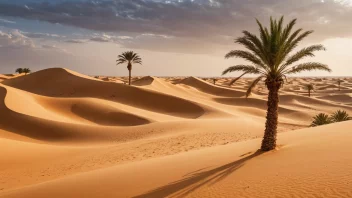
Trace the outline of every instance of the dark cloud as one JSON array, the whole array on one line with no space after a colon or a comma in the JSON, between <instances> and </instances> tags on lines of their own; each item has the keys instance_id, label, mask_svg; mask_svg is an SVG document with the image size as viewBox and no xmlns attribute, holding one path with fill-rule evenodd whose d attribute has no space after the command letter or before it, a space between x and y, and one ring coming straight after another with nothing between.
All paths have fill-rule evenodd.
<instances>
[{"instance_id":1,"label":"dark cloud","mask_svg":"<svg viewBox=\"0 0 352 198\"><path fill-rule=\"evenodd\" d=\"M237 36L244 28L252 31L256 29L254 18L267 21L270 15L276 17L284 15L289 19L298 18L300 27L316 30L315 37L316 41L328 38L348 36L352 36L352 28L349 24L352 17L352 8L341 1L333 0L264 0L185 0L181 1L133 0L75 1L42 1L26 1L26 4L22 3L11 4L8 0L0 4L0 15L45 21L52 23L58 23L103 32L121 33L128 35L159 35L157 39L177 38L166 42L175 45L186 44L191 38L195 43L229 45L233 37ZM110 38L96 36L89 40L104 42L112 41ZM137 45L132 42L123 42L127 47ZM148 41L156 39L150 36Z\"/></svg>"}]
</instances>

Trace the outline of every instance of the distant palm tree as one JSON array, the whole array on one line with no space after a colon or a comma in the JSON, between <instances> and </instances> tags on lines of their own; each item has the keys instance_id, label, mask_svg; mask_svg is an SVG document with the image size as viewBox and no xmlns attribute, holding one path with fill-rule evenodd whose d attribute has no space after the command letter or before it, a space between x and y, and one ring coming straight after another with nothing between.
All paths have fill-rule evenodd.
<instances>
[{"instance_id":1,"label":"distant palm tree","mask_svg":"<svg viewBox=\"0 0 352 198\"><path fill-rule=\"evenodd\" d=\"M20 74L23 73L23 68L17 68L15 72Z\"/></svg>"},{"instance_id":2,"label":"distant palm tree","mask_svg":"<svg viewBox=\"0 0 352 198\"><path fill-rule=\"evenodd\" d=\"M31 71L29 68L23 68L23 74L24 72L26 76L27 74L32 72Z\"/></svg>"},{"instance_id":3,"label":"distant palm tree","mask_svg":"<svg viewBox=\"0 0 352 198\"><path fill-rule=\"evenodd\" d=\"M352 116L351 118L348 113L346 111L338 110L337 111L333 113L330 117L330 119L334 122L341 122L345 121L352 120Z\"/></svg>"},{"instance_id":4,"label":"distant palm tree","mask_svg":"<svg viewBox=\"0 0 352 198\"><path fill-rule=\"evenodd\" d=\"M310 98L311 94L311 91L314 90L314 86L312 84L308 84L307 83L306 88L308 91L308 95Z\"/></svg>"},{"instance_id":5,"label":"distant palm tree","mask_svg":"<svg viewBox=\"0 0 352 198\"><path fill-rule=\"evenodd\" d=\"M344 80L339 79L337 80L338 86L339 91L341 91L341 87L340 86L343 81Z\"/></svg>"},{"instance_id":6,"label":"distant palm tree","mask_svg":"<svg viewBox=\"0 0 352 198\"><path fill-rule=\"evenodd\" d=\"M137 53L135 53L132 51L128 51L126 52L125 52L120 55L118 55L118 59L116 60L117 64L117 65L125 63L128 63L127 68L129 71L129 85L131 85L131 78L132 64L142 64L142 60Z\"/></svg>"},{"instance_id":7,"label":"distant palm tree","mask_svg":"<svg viewBox=\"0 0 352 198\"><path fill-rule=\"evenodd\" d=\"M244 36L237 38L234 42L245 47L247 50L234 50L228 53L225 58L235 57L244 59L253 64L250 65L240 65L232 66L222 72L224 76L226 73L240 71L244 73L230 83L232 84L246 74L256 74L261 75L255 79L249 87L246 94L247 98L251 94L252 90L260 80L264 80L266 86L269 91L267 106L268 104L264 137L261 146L261 150L266 151L275 149L276 145L278 118L279 89L283 86L286 75L298 73L305 71L320 70L331 71L327 65L315 62L301 63L297 64L297 62L306 57L314 56L314 52L326 49L321 45L313 45L302 49L291 55L293 51L303 39L310 35L314 31L306 31L304 32L300 29L293 31L293 28L296 23L296 19L290 21L286 27L283 27L284 18L282 16L278 21L270 18L270 28L266 28L257 20L260 33L259 37L247 31L243 31Z\"/></svg>"},{"instance_id":8,"label":"distant palm tree","mask_svg":"<svg viewBox=\"0 0 352 198\"><path fill-rule=\"evenodd\" d=\"M215 85L217 81L217 79L215 78L213 78L213 84Z\"/></svg>"},{"instance_id":9,"label":"distant palm tree","mask_svg":"<svg viewBox=\"0 0 352 198\"><path fill-rule=\"evenodd\" d=\"M313 121L310 126L313 127L324 125L332 123L332 121L330 117L329 116L329 115L322 113L319 114L314 117L313 116Z\"/></svg>"}]
</instances>

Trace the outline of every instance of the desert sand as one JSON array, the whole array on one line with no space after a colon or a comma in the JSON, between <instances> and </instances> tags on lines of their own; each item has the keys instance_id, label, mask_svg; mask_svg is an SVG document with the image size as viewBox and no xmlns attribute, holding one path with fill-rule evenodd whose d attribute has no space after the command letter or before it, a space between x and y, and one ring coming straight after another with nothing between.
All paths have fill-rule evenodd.
<instances>
[{"instance_id":1,"label":"desert sand","mask_svg":"<svg viewBox=\"0 0 352 198\"><path fill-rule=\"evenodd\" d=\"M0 105L0 197L31 197L35 198L56 197L222 197L352 197L352 122L337 123L319 127L309 128L313 116L319 113L331 113L340 109L352 114L352 78L342 78L341 91L338 91L337 78L319 77L289 78L280 93L278 150L265 153L258 151L263 135L266 111L266 89L261 82L248 99L244 97L251 78L242 79L228 87L231 78L219 78L214 86L212 78L182 77L133 77L133 86L126 85L127 78L100 76L90 77L64 68L52 68L21 76L0 75L0 95L2 99ZM304 86L310 83L314 84L315 90L309 98Z\"/></svg>"}]
</instances>

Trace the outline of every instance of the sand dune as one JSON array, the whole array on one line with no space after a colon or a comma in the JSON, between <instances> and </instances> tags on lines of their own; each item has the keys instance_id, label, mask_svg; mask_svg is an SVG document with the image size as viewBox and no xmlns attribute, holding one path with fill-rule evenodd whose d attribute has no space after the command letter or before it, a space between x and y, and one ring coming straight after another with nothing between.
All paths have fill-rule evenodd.
<instances>
[{"instance_id":1,"label":"sand dune","mask_svg":"<svg viewBox=\"0 0 352 198\"><path fill-rule=\"evenodd\" d=\"M11 77L1 74L0 75L0 81L6 80L10 78Z\"/></svg>"},{"instance_id":2,"label":"sand dune","mask_svg":"<svg viewBox=\"0 0 352 198\"><path fill-rule=\"evenodd\" d=\"M352 97L351 94L337 94L335 95L330 95L319 97L320 98L326 100L328 100L341 103L348 103L352 101Z\"/></svg>"},{"instance_id":3,"label":"sand dune","mask_svg":"<svg viewBox=\"0 0 352 198\"><path fill-rule=\"evenodd\" d=\"M180 83L193 87L203 92L218 96L231 97L241 97L245 95L245 93L231 89L222 87L219 87L215 85L213 85L198 78L193 77L189 77L181 81Z\"/></svg>"},{"instance_id":4,"label":"sand dune","mask_svg":"<svg viewBox=\"0 0 352 198\"><path fill-rule=\"evenodd\" d=\"M43 70L20 78L15 78L4 82L4 84L15 88L31 92L36 94L53 97L91 97L109 100L132 106L156 112L175 116L191 118L196 118L202 115L204 111L202 108L195 104L186 100L161 93L114 83L106 82L102 82L90 77L80 75L76 75L70 71L58 68L56 69ZM168 101L167 103L161 101ZM184 108L177 108L180 106Z\"/></svg>"},{"instance_id":5,"label":"sand dune","mask_svg":"<svg viewBox=\"0 0 352 198\"><path fill-rule=\"evenodd\" d=\"M150 85L154 82L155 78L150 76L145 76L147 77L144 77L133 82L131 83L134 85L141 86Z\"/></svg>"},{"instance_id":6,"label":"sand dune","mask_svg":"<svg viewBox=\"0 0 352 198\"><path fill-rule=\"evenodd\" d=\"M165 197L169 196L178 197L239 197L304 197L309 194L313 197L352 197L351 186L352 158L349 154L352 133L343 129L352 127L351 122L347 122L318 128L296 131L280 135L281 150L268 153L255 152L260 143L260 139L175 155L167 157L158 158L122 165L71 176L2 193L1 197L92 197ZM148 181L136 185L135 181ZM274 187L276 190L268 190Z\"/></svg>"},{"instance_id":7,"label":"sand dune","mask_svg":"<svg viewBox=\"0 0 352 198\"><path fill-rule=\"evenodd\" d=\"M280 92L279 119L279 138L280 150L267 153L257 153L265 125L267 89L262 81L254 88L252 97L245 98L246 90L253 79L247 78L241 79L229 88L230 78L218 78L215 86L212 82L212 78L155 77L151 76L132 78L133 87L125 84L127 77L91 77L61 68L52 68L26 75L0 76L0 148L2 152L0 159L0 197L182 197L304 197L309 194L313 197L351 197L352 159L349 155L352 122L347 122L315 128L307 128L313 116L319 113L331 113L341 108L352 114L351 100L352 86L350 78L344 80L341 91L337 90L336 79L330 78L291 78ZM315 83L316 90L309 98L304 86L309 83Z\"/></svg>"}]
</instances>

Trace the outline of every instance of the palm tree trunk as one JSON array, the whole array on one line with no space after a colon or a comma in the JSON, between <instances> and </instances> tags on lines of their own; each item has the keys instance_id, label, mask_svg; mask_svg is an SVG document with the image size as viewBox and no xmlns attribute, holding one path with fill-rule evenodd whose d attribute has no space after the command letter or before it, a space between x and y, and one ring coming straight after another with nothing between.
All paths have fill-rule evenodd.
<instances>
[{"instance_id":1,"label":"palm tree trunk","mask_svg":"<svg viewBox=\"0 0 352 198\"><path fill-rule=\"evenodd\" d=\"M266 85L269 91L267 106L268 106L266 120L265 131L264 136L262 142L261 150L264 151L268 151L272 150L276 148L277 124L278 126L278 109L279 97L278 92L281 86L281 83L277 82L273 81L275 82L270 82L266 83Z\"/></svg>"},{"instance_id":2,"label":"palm tree trunk","mask_svg":"<svg viewBox=\"0 0 352 198\"><path fill-rule=\"evenodd\" d=\"M129 85L131 85L131 74L132 66L131 62L129 62L127 68L129 71Z\"/></svg>"},{"instance_id":3,"label":"palm tree trunk","mask_svg":"<svg viewBox=\"0 0 352 198\"><path fill-rule=\"evenodd\" d=\"M131 69L129 69L129 85L131 85Z\"/></svg>"}]
</instances>

